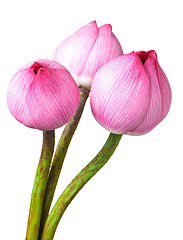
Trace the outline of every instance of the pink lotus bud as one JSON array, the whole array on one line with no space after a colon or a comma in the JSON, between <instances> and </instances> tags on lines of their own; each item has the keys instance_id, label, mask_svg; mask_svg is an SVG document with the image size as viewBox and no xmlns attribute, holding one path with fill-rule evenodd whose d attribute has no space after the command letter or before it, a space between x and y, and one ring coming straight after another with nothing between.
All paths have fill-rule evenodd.
<instances>
[{"instance_id":1,"label":"pink lotus bud","mask_svg":"<svg viewBox=\"0 0 183 240\"><path fill-rule=\"evenodd\" d=\"M75 112L79 103L79 90L77 85L74 80L70 74L63 66L58 63L54 61L48 60L38 60L38 61L29 63L29 64L19 70L14 76L10 82L8 88L7 97L7 101L9 109L12 114L18 121L31 128L35 128L41 130L52 130L62 126L69 121Z\"/></svg>"},{"instance_id":2,"label":"pink lotus bud","mask_svg":"<svg viewBox=\"0 0 183 240\"><path fill-rule=\"evenodd\" d=\"M54 59L59 62L69 70L76 81L80 85L86 88L90 89L93 77L97 70L112 59L122 54L122 49L120 43L112 32L112 27L108 24L104 25L99 28L97 28L96 20L86 25L81 28L73 34L62 41L56 50L54 55Z\"/></svg>"},{"instance_id":3,"label":"pink lotus bud","mask_svg":"<svg viewBox=\"0 0 183 240\"><path fill-rule=\"evenodd\" d=\"M139 51L141 52L132 53L117 57L102 67L96 74L93 80L91 91L91 106L93 114L96 119L100 124L113 133L139 135L144 134L150 131L165 118L169 110L171 102L171 90L167 79L157 60L157 56L155 51L143 52L145 51Z\"/></svg>"}]
</instances>

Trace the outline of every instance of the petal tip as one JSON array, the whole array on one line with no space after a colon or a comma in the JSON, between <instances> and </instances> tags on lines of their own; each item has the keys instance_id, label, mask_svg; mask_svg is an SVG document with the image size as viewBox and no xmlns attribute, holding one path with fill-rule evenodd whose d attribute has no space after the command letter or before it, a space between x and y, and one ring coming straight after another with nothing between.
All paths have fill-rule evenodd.
<instances>
[{"instance_id":1,"label":"petal tip","mask_svg":"<svg viewBox=\"0 0 183 240\"><path fill-rule=\"evenodd\" d=\"M97 24L96 20L89 22L86 26L94 28L97 28Z\"/></svg>"},{"instance_id":2,"label":"petal tip","mask_svg":"<svg viewBox=\"0 0 183 240\"><path fill-rule=\"evenodd\" d=\"M105 24L103 25L98 29L100 29L112 32L112 26L109 24Z\"/></svg>"}]
</instances>

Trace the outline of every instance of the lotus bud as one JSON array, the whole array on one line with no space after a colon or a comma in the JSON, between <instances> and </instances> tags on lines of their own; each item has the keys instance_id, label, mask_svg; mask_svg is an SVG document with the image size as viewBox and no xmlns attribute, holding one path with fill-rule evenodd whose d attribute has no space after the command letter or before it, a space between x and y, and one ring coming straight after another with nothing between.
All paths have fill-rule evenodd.
<instances>
[{"instance_id":1,"label":"lotus bud","mask_svg":"<svg viewBox=\"0 0 183 240\"><path fill-rule=\"evenodd\" d=\"M111 132L118 134L142 135L150 131L165 118L170 108L171 102L171 89L167 78L158 62L156 54L154 50L146 52L142 51L138 52L134 52L120 56L103 66L96 74L93 80L90 98L93 115L100 124Z\"/></svg>"},{"instance_id":2,"label":"lotus bud","mask_svg":"<svg viewBox=\"0 0 183 240\"><path fill-rule=\"evenodd\" d=\"M7 96L7 101L9 109L13 116L20 122L28 127L37 129L42 130L53 130L62 126L69 121L75 112L79 103L79 90L77 85L69 72L61 65L55 61L47 60L37 60L39 61L32 62L20 69L14 76L11 80L8 87Z\"/></svg>"},{"instance_id":3,"label":"lotus bud","mask_svg":"<svg viewBox=\"0 0 183 240\"><path fill-rule=\"evenodd\" d=\"M112 27L108 24L102 26L98 28L95 20L86 25L81 28L73 34L65 39L60 44L57 48L54 55L54 59L59 62L69 70L76 81L79 85L85 88L90 89L94 75L99 68L114 58L122 54L122 49L120 43L112 32Z\"/></svg>"}]
</instances>

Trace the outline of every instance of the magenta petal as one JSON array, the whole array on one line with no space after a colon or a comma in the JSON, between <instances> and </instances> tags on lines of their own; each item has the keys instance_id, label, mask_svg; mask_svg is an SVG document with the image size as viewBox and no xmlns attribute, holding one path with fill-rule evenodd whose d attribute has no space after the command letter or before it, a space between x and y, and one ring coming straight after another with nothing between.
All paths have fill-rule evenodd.
<instances>
[{"instance_id":1,"label":"magenta petal","mask_svg":"<svg viewBox=\"0 0 183 240\"><path fill-rule=\"evenodd\" d=\"M77 78L81 73L83 70L91 50L96 40L98 35L98 31L97 26L95 21L92 22L84 26L61 42L59 46L57 48L54 55L54 59L60 63L64 66L70 71L73 76Z\"/></svg>"},{"instance_id":2,"label":"magenta petal","mask_svg":"<svg viewBox=\"0 0 183 240\"><path fill-rule=\"evenodd\" d=\"M107 64L102 67L96 74L93 81L91 89L91 106L93 114L97 121L103 126L111 132L119 134L131 132L131 130L137 127L144 119L147 113L149 107L150 99L150 84L149 79L141 62L139 58L135 53L125 55L121 56L111 61Z\"/></svg>"}]
</instances>

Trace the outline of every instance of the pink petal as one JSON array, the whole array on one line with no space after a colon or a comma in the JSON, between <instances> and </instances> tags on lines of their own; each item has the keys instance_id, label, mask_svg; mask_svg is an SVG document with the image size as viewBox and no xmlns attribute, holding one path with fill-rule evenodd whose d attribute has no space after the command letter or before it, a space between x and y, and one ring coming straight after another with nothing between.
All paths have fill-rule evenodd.
<instances>
[{"instance_id":1,"label":"pink petal","mask_svg":"<svg viewBox=\"0 0 183 240\"><path fill-rule=\"evenodd\" d=\"M102 67L96 74L93 81L91 89L91 106L93 114L98 122L103 126L110 131L114 133L120 134L129 132L138 126L144 119L147 113L149 107L150 99L150 84L149 79L141 62L139 58L135 53L125 55L121 56L111 61L107 64Z\"/></svg>"},{"instance_id":2,"label":"pink petal","mask_svg":"<svg viewBox=\"0 0 183 240\"><path fill-rule=\"evenodd\" d=\"M161 93L162 99L162 112L161 121L165 118L170 108L172 97L172 95L170 85L168 80L164 72L160 66L158 62L157 56L155 51L149 51L150 57L151 55L154 59L156 66L157 73L158 77L159 85Z\"/></svg>"},{"instance_id":3,"label":"pink petal","mask_svg":"<svg viewBox=\"0 0 183 240\"><path fill-rule=\"evenodd\" d=\"M144 120L137 128L132 131L132 134L144 134L152 130L156 125L162 121L167 114L169 110L171 101L171 92L169 84L167 79L164 73L158 63L157 56L155 52L156 51L150 51L145 54L148 54L149 56L145 62L144 67L149 78L151 83L151 100L149 109L147 115Z\"/></svg>"},{"instance_id":4,"label":"pink petal","mask_svg":"<svg viewBox=\"0 0 183 240\"><path fill-rule=\"evenodd\" d=\"M89 55L98 35L98 31L96 23L96 21L94 21L84 26L61 42L59 46L57 48L54 55L54 59L60 63L64 66L70 71L73 76L77 78L81 73L83 70Z\"/></svg>"},{"instance_id":5,"label":"pink petal","mask_svg":"<svg viewBox=\"0 0 183 240\"><path fill-rule=\"evenodd\" d=\"M7 101L8 107L13 116L20 122L27 126L34 128L32 127L34 127L25 104L25 98L30 84L32 80L34 74L30 71L26 69L30 64L24 69L20 69L14 76L10 82L8 87L7 96Z\"/></svg>"},{"instance_id":6,"label":"pink petal","mask_svg":"<svg viewBox=\"0 0 183 240\"><path fill-rule=\"evenodd\" d=\"M70 73L67 71L59 69L45 69L36 76L34 80L30 86L26 96L26 105L33 122L35 128L42 130L50 130L55 129L63 125L68 122L75 112L77 108L79 100L79 95L78 88L75 82L71 77Z\"/></svg>"},{"instance_id":7,"label":"pink petal","mask_svg":"<svg viewBox=\"0 0 183 240\"><path fill-rule=\"evenodd\" d=\"M123 54L123 51L119 41L118 40L114 34L112 32L111 39L111 45L110 60L112 60L114 58L118 57L118 56Z\"/></svg>"},{"instance_id":8,"label":"pink petal","mask_svg":"<svg viewBox=\"0 0 183 240\"><path fill-rule=\"evenodd\" d=\"M88 59L84 68L78 80L81 85L87 88L90 88L94 75L99 68L111 60L111 59L120 55L123 53L119 42L116 38L112 32L112 28L111 25L107 24L99 28L99 34L97 39L92 49Z\"/></svg>"},{"instance_id":9,"label":"pink petal","mask_svg":"<svg viewBox=\"0 0 183 240\"><path fill-rule=\"evenodd\" d=\"M155 62L153 58L149 56L147 60L145 61L144 66L145 69L148 76L150 80L151 86L151 99L149 109L145 118L143 122L135 129L130 133L134 134L144 134L148 132L154 128L161 120L162 113L163 109L162 102L162 98L160 89L159 84L156 66Z\"/></svg>"},{"instance_id":10,"label":"pink petal","mask_svg":"<svg viewBox=\"0 0 183 240\"><path fill-rule=\"evenodd\" d=\"M159 84L161 92L162 98L162 105L163 110L161 118L161 122L164 119L169 111L171 103L172 97L172 95L170 85L166 76L163 70L162 69L158 63L157 65L158 72L159 78Z\"/></svg>"}]
</instances>

